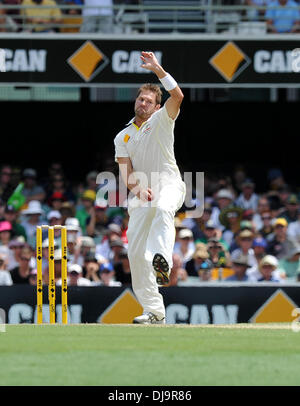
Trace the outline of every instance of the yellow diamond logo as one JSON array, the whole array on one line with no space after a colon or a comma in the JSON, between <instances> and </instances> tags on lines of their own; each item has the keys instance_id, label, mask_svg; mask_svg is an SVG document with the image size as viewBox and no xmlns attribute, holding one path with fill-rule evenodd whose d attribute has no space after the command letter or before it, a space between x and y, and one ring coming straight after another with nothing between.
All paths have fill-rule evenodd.
<instances>
[{"instance_id":1,"label":"yellow diamond logo","mask_svg":"<svg viewBox=\"0 0 300 406\"><path fill-rule=\"evenodd\" d=\"M90 41L86 41L67 61L74 70L87 82L93 79L109 62L107 57Z\"/></svg>"},{"instance_id":2,"label":"yellow diamond logo","mask_svg":"<svg viewBox=\"0 0 300 406\"><path fill-rule=\"evenodd\" d=\"M132 323L134 318L142 314L143 313L143 309L139 302L136 299L134 295L130 289L126 289L105 311L100 317L99 322L107 324L113 324Z\"/></svg>"},{"instance_id":3,"label":"yellow diamond logo","mask_svg":"<svg viewBox=\"0 0 300 406\"><path fill-rule=\"evenodd\" d=\"M240 49L237 45L230 41L229 41L208 61L222 76L227 82L231 82L237 78L243 70L247 68L251 62L250 58L244 53Z\"/></svg>"},{"instance_id":4,"label":"yellow diamond logo","mask_svg":"<svg viewBox=\"0 0 300 406\"><path fill-rule=\"evenodd\" d=\"M297 306L283 290L277 289L270 297L257 311L250 320L250 322L257 323L264 323L291 322L295 319L292 315L292 312Z\"/></svg>"}]
</instances>

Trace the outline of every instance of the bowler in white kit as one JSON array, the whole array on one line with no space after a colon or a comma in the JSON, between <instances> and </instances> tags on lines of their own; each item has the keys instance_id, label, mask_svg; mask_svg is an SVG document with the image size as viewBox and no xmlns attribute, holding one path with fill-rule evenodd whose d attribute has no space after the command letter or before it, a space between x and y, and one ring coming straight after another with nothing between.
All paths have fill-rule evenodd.
<instances>
[{"instance_id":1,"label":"bowler in white kit","mask_svg":"<svg viewBox=\"0 0 300 406\"><path fill-rule=\"evenodd\" d=\"M162 296L159 292L158 286L168 284L170 270L172 266L172 255L175 239L174 217L176 212L182 205L185 198L186 188L177 166L174 154L174 128L183 98L183 93L173 77L162 68L153 52L141 52L142 67L155 73L163 86L170 96L162 108L161 103L162 92L157 84L146 84L140 87L134 106L135 116L115 138L115 159L118 164L123 181L129 190L128 205L129 221L127 233L128 243L128 256L130 264L133 290L138 300L143 307L143 314L134 319L132 323L143 324L165 324L165 308Z\"/></svg>"}]
</instances>

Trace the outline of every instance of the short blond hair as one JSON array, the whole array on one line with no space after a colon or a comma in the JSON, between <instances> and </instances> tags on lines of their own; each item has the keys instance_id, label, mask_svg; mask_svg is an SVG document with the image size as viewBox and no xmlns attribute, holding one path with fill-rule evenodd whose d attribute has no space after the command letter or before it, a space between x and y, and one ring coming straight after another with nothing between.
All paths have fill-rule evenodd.
<instances>
[{"instance_id":1,"label":"short blond hair","mask_svg":"<svg viewBox=\"0 0 300 406\"><path fill-rule=\"evenodd\" d=\"M156 96L156 104L161 104L162 98L162 92L159 86L155 84L149 83L145 83L147 84L143 84L138 90L137 95L138 98L142 91L149 91L153 92Z\"/></svg>"}]
</instances>

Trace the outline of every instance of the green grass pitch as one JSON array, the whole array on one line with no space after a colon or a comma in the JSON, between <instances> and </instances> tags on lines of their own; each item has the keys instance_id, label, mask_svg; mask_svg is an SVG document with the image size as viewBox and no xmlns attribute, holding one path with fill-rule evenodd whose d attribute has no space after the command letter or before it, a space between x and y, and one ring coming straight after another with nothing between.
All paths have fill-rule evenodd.
<instances>
[{"instance_id":1,"label":"green grass pitch","mask_svg":"<svg viewBox=\"0 0 300 406\"><path fill-rule=\"evenodd\" d=\"M104 325L21 325L6 325L6 332L0 333L0 350L1 358L0 379L1 385L54 385L147 386L174 385L178 386L227 385L300 385L300 333L293 332L290 325L274 325L192 326L176 325L168 326Z\"/></svg>"}]
</instances>

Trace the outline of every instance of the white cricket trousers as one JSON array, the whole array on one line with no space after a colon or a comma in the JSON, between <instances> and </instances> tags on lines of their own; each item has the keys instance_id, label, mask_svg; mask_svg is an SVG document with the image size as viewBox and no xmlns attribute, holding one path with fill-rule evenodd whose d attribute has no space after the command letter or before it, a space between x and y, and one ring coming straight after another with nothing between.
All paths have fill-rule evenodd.
<instances>
[{"instance_id":1,"label":"white cricket trousers","mask_svg":"<svg viewBox=\"0 0 300 406\"><path fill-rule=\"evenodd\" d=\"M159 292L158 286L156 280L156 275L152 265L153 258L156 253L162 254L169 264L170 270L173 264L172 257L175 239L175 234L174 217L176 212L182 205L184 201L186 188L182 181L175 184L164 186L160 191L155 207L135 207L129 209L129 220L127 233L128 243L128 256L131 270L132 284L133 290L138 300L143 308L144 312L151 312L160 318L165 318L165 309L162 296Z\"/></svg>"}]
</instances>

